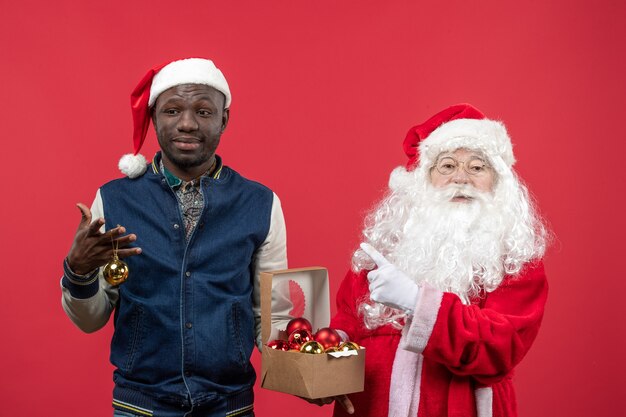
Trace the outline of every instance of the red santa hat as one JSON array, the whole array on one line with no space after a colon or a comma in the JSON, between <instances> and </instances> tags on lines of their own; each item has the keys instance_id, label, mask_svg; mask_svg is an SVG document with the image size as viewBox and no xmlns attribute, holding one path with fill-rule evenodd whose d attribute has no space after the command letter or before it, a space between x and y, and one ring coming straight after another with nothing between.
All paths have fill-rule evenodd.
<instances>
[{"instance_id":1,"label":"red santa hat","mask_svg":"<svg viewBox=\"0 0 626 417\"><path fill-rule=\"evenodd\" d=\"M160 65L149 70L136 87L131 94L131 108L133 117L134 129L133 135L134 153L124 155L119 162L119 168L123 173L131 178L135 178L142 175L145 171L147 166L145 157L139 153L145 139L150 123L150 110L155 103L159 95L168 89L178 85L187 84L201 84L211 86L225 95L225 108L229 108L231 104L231 96L228 84L222 73L211 60L199 58L189 58L171 62L167 64Z\"/></svg>"},{"instance_id":2,"label":"red santa hat","mask_svg":"<svg viewBox=\"0 0 626 417\"><path fill-rule=\"evenodd\" d=\"M451 106L436 114L423 123L412 127L408 132L403 143L403 148L409 160L405 167L400 167L395 169L390 180L390 187L393 189L400 185L409 172L418 169L428 170L434 165L439 154L443 152L463 148L480 151L487 157L499 174L503 174L511 169L515 162L510 138L505 127L501 122L487 119L481 111L469 104L464 103Z\"/></svg>"}]
</instances>

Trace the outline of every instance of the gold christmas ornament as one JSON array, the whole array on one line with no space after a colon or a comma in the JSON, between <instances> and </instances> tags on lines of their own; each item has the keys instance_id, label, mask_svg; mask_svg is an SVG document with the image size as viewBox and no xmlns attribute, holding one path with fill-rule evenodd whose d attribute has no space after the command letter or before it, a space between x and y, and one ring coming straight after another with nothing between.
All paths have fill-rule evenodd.
<instances>
[{"instance_id":1,"label":"gold christmas ornament","mask_svg":"<svg viewBox=\"0 0 626 417\"><path fill-rule=\"evenodd\" d=\"M324 353L324 349L323 347L319 342L315 341L308 341L301 346L300 351L300 352L310 354L319 354Z\"/></svg>"},{"instance_id":2,"label":"gold christmas ornament","mask_svg":"<svg viewBox=\"0 0 626 417\"><path fill-rule=\"evenodd\" d=\"M125 262L120 260L116 254L114 254L114 258L104 266L103 274L106 281L113 286L117 286L121 284L127 280L129 274L129 270L128 266Z\"/></svg>"},{"instance_id":3,"label":"gold christmas ornament","mask_svg":"<svg viewBox=\"0 0 626 417\"><path fill-rule=\"evenodd\" d=\"M341 351L358 350L360 349L360 347L357 343L349 341L343 343L339 346L339 350Z\"/></svg>"},{"instance_id":4,"label":"gold christmas ornament","mask_svg":"<svg viewBox=\"0 0 626 417\"><path fill-rule=\"evenodd\" d=\"M113 235L111 235L111 239L113 248L113 259L105 265L103 271L103 275L105 279L109 284L113 286L117 286L121 284L127 280L129 273L129 269L127 264L123 261L119 259L118 254L119 242L113 239ZM116 227L120 227L119 225Z\"/></svg>"}]
</instances>

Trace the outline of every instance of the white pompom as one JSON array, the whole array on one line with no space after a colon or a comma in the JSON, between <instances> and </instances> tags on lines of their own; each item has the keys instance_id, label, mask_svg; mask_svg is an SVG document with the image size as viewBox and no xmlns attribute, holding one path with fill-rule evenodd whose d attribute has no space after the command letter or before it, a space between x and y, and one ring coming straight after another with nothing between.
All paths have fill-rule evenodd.
<instances>
[{"instance_id":1,"label":"white pompom","mask_svg":"<svg viewBox=\"0 0 626 417\"><path fill-rule=\"evenodd\" d=\"M399 166L394 169L390 175L389 182L388 182L390 190L396 190L404 188L408 186L415 181L413 172L407 171L405 167Z\"/></svg>"},{"instance_id":2,"label":"white pompom","mask_svg":"<svg viewBox=\"0 0 626 417\"><path fill-rule=\"evenodd\" d=\"M126 175L131 179L136 178L142 175L146 172L147 167L147 163L146 159L143 155L139 154L135 155L131 154L124 154L120 160L118 166L121 172Z\"/></svg>"}]
</instances>

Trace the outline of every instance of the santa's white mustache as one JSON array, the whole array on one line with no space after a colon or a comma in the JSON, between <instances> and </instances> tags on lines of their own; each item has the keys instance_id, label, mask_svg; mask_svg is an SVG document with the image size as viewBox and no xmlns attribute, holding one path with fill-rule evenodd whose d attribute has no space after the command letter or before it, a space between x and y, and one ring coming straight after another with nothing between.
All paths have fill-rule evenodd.
<instances>
[{"instance_id":1,"label":"santa's white mustache","mask_svg":"<svg viewBox=\"0 0 626 417\"><path fill-rule=\"evenodd\" d=\"M433 189L434 193L440 201L449 201L457 197L461 197L473 200L485 201L489 193L480 191L474 187L468 184L451 184L444 187Z\"/></svg>"}]
</instances>

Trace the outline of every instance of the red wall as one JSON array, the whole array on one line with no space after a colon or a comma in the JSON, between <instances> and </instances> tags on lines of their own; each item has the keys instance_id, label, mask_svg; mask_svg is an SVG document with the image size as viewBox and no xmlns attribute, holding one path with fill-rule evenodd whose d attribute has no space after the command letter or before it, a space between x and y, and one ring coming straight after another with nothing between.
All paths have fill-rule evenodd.
<instances>
[{"instance_id":1,"label":"red wall","mask_svg":"<svg viewBox=\"0 0 626 417\"><path fill-rule=\"evenodd\" d=\"M110 417L111 379L108 351L111 327L92 335L81 334L64 315L60 305L61 264L80 218L74 203L90 203L99 184L119 175L116 166L119 156L132 150L128 93L150 66L184 56L212 57L227 76L233 95L230 123L219 150L227 164L273 188L282 199L288 225L290 267L322 264L329 268L334 295L358 239L363 214L383 193L390 169L406 161L400 146L406 130L449 104L465 101L506 122L515 144L519 171L530 187L559 239L545 258L552 287L544 325L533 349L518 368L517 383L521 416L608 416L625 409L624 260L624 138L618 123L625 118L625 7L622 1L449 1L445 2L389 1L131 1L2 1L0 17L1 136L3 149L1 223L3 296L0 311L3 338L0 347L0 414L27 416L77 416L88 408L90 417ZM330 408L318 408L293 397L257 389L258 416L330 416ZM151 132L143 152L150 157L157 148Z\"/></svg>"}]
</instances>

